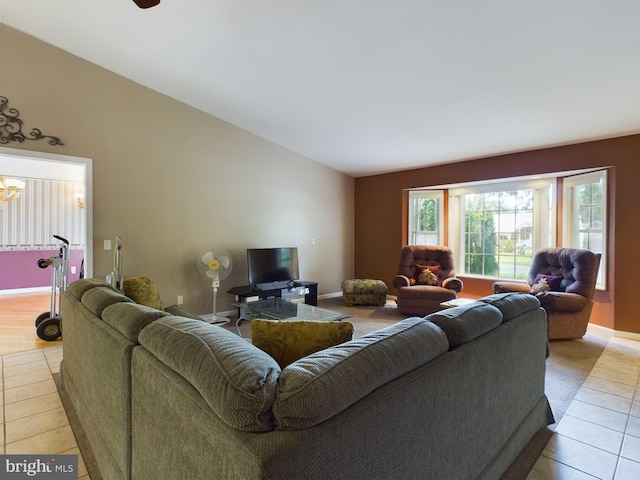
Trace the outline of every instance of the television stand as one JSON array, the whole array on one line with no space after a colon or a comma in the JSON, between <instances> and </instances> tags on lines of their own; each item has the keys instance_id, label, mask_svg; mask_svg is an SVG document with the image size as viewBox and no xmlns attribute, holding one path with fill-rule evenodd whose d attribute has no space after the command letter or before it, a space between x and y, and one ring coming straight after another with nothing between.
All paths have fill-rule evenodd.
<instances>
[{"instance_id":1,"label":"television stand","mask_svg":"<svg viewBox=\"0 0 640 480\"><path fill-rule=\"evenodd\" d=\"M317 306L317 290L318 282L296 281L295 286L291 287L285 283L281 286L275 286L272 288L257 288L253 285L235 286L226 292L236 296L238 303L246 303L246 299L250 297L258 297L262 300L273 298L282 298L282 294L283 290L291 290L291 288L304 288L308 290L304 297L304 303L310 305Z\"/></svg>"}]
</instances>

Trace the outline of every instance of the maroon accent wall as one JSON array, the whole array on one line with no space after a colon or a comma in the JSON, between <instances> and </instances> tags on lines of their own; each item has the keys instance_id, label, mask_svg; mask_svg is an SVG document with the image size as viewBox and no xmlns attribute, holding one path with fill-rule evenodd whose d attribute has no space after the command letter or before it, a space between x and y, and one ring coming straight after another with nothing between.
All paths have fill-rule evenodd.
<instances>
[{"instance_id":1,"label":"maroon accent wall","mask_svg":"<svg viewBox=\"0 0 640 480\"><path fill-rule=\"evenodd\" d=\"M607 291L597 291L595 299L596 303L591 319L592 323L621 331L640 333L640 319L634 299L638 294L638 272L640 268L640 222L638 218L640 210L640 134L617 138L496 156L355 179L355 278L375 278L384 280L390 287L390 294L396 294L390 284L396 273L400 250L406 238L406 202L403 191L411 188L521 176L599 167L610 167L608 179L609 220L607 262ZM491 294L493 281L461 277L465 282L463 296L479 297Z\"/></svg>"},{"instance_id":2,"label":"maroon accent wall","mask_svg":"<svg viewBox=\"0 0 640 480\"><path fill-rule=\"evenodd\" d=\"M38 267L37 262L39 259L52 257L59 255L59 250L47 250L43 251L0 251L0 290L7 290L27 288L43 287L52 285L52 266L43 269ZM79 278L81 264L84 254L83 250L69 250L69 265L68 282L71 283ZM76 274L71 275L71 268L74 265L76 269Z\"/></svg>"}]
</instances>

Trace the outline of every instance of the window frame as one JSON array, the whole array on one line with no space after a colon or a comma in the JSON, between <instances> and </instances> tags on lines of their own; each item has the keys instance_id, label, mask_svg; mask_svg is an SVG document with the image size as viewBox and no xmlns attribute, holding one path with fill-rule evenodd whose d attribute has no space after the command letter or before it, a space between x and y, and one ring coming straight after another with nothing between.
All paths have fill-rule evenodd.
<instances>
[{"instance_id":1,"label":"window frame","mask_svg":"<svg viewBox=\"0 0 640 480\"><path fill-rule=\"evenodd\" d=\"M551 208L557 201L556 182L554 177L539 178L516 180L503 179L505 181L480 182L449 189L449 218L451 246L455 256L456 270L463 276L495 280L522 281L515 278L478 274L466 272L465 229L464 220L466 216L464 201L465 195L509 192L523 190L533 190L532 247L532 254L543 246L555 246L557 208ZM535 225L544 225L541 229ZM544 215L545 210L548 214Z\"/></svg>"},{"instance_id":2,"label":"window frame","mask_svg":"<svg viewBox=\"0 0 640 480\"><path fill-rule=\"evenodd\" d=\"M568 176L563 178L563 203L562 207L563 217L563 245L574 248L585 248L580 246L579 237L580 232L579 221L579 208L577 196L577 187L599 183L602 185L602 227L601 231L602 237L602 252L593 251L601 254L600 263L596 285L596 289L601 290L606 290L607 286L606 274L607 262L608 220L608 199L607 195L608 177L606 169L599 170Z\"/></svg>"},{"instance_id":3,"label":"window frame","mask_svg":"<svg viewBox=\"0 0 640 480\"><path fill-rule=\"evenodd\" d=\"M446 231L444 231L445 219L444 203L445 197L445 191L441 189L413 189L408 191L408 211L407 234L407 245L414 245L414 236L416 232L414 228L414 223L413 200L421 198L426 199L433 199L438 201L438 221L437 230L431 233L437 234L438 240L437 245L441 245L444 244Z\"/></svg>"}]
</instances>

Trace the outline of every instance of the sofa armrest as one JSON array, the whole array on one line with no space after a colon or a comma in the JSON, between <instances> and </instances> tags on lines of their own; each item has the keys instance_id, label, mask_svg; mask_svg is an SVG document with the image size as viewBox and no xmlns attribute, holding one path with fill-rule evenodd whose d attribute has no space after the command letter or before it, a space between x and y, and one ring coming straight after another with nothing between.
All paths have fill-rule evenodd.
<instances>
[{"instance_id":1,"label":"sofa armrest","mask_svg":"<svg viewBox=\"0 0 640 480\"><path fill-rule=\"evenodd\" d=\"M455 277L451 277L446 279L442 282L442 287L446 288L450 290L453 290L459 293L461 292L463 288L463 281Z\"/></svg>"},{"instance_id":2,"label":"sofa armrest","mask_svg":"<svg viewBox=\"0 0 640 480\"><path fill-rule=\"evenodd\" d=\"M547 291L536 294L536 296L545 310L557 312L573 313L582 311L589 302L589 299L581 295L572 293L551 291Z\"/></svg>"},{"instance_id":3,"label":"sofa armrest","mask_svg":"<svg viewBox=\"0 0 640 480\"><path fill-rule=\"evenodd\" d=\"M394 288L398 289L404 287L410 286L410 281L408 277L404 275L397 275L393 280L392 284Z\"/></svg>"},{"instance_id":4,"label":"sofa armrest","mask_svg":"<svg viewBox=\"0 0 640 480\"><path fill-rule=\"evenodd\" d=\"M502 293L518 292L525 293L529 293L531 289L530 285L526 283L522 282L502 282L501 281L493 283L493 290L495 294Z\"/></svg>"}]
</instances>

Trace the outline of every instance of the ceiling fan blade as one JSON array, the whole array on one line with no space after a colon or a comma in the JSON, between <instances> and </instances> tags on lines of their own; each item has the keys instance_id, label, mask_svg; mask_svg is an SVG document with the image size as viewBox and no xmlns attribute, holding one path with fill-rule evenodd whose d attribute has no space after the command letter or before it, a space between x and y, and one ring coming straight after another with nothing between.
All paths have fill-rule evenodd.
<instances>
[{"instance_id":1,"label":"ceiling fan blade","mask_svg":"<svg viewBox=\"0 0 640 480\"><path fill-rule=\"evenodd\" d=\"M152 7L158 5L160 2L160 0L133 0L134 2L139 8L144 9Z\"/></svg>"}]
</instances>

